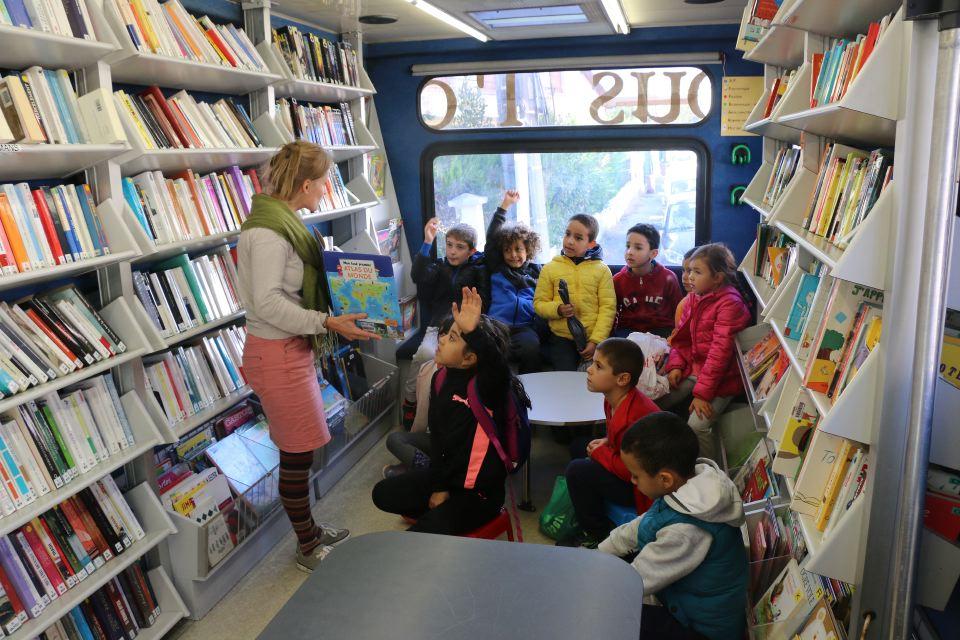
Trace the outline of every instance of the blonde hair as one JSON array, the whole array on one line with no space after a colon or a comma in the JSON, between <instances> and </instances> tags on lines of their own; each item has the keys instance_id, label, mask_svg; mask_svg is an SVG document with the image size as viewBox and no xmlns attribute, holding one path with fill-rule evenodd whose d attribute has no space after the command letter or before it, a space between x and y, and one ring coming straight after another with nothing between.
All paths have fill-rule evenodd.
<instances>
[{"instance_id":1,"label":"blonde hair","mask_svg":"<svg viewBox=\"0 0 960 640\"><path fill-rule=\"evenodd\" d=\"M326 176L333 163L328 153L320 146L307 141L298 140L283 146L270 160L267 172L267 179L271 193L275 197L282 200L292 200L305 181L322 178Z\"/></svg>"}]
</instances>

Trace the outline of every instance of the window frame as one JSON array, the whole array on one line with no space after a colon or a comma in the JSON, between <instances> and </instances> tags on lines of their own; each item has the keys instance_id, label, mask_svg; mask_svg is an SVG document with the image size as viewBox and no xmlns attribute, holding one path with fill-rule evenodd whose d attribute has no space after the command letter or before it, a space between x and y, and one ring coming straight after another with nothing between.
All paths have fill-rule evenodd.
<instances>
[{"instance_id":1,"label":"window frame","mask_svg":"<svg viewBox=\"0 0 960 640\"><path fill-rule=\"evenodd\" d=\"M710 227L711 217L708 188L711 183L711 155L708 146L699 139L684 137L658 137L638 139L584 139L569 137L546 140L500 140L440 142L429 145L421 155L420 169L421 183L421 226L436 215L433 167L436 158L451 155L481 155L511 153L563 153L621 151L653 151L661 149L691 151L697 155L698 173L696 180L695 246L709 242L712 235ZM609 255L606 260L607 264L622 265L622 257L616 259L621 262L609 262Z\"/></svg>"},{"instance_id":2,"label":"window frame","mask_svg":"<svg viewBox=\"0 0 960 640\"><path fill-rule=\"evenodd\" d=\"M429 126L424 121L420 106L421 93L427 83L440 78L457 76L443 76L435 75L424 77L418 86L415 96L415 109L418 121L422 128L429 132L442 135L455 134L480 134L501 133L511 131L561 131L565 132L607 130L642 130L654 128L698 128L708 124L715 115L719 100L712 100L710 108L703 119L698 122L690 124L678 123L662 124L658 123L648 124L606 124L566 125L505 127L436 129ZM645 67L637 67L636 69L653 69L672 68L681 66L698 69L704 73L710 81L712 90L715 94L717 78L707 66L702 64L670 65L661 64ZM557 68L551 67L537 70L501 71L497 73L504 75L511 73L542 73L573 71L579 71L584 69ZM617 71L623 68L602 66L590 71ZM478 74L457 74L461 76L469 76Z\"/></svg>"}]
</instances>

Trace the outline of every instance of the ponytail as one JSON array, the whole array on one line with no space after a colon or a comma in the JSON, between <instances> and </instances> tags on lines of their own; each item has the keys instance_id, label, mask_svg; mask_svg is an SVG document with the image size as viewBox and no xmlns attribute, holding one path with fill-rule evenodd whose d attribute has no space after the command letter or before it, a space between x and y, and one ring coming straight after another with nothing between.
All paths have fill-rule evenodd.
<instances>
[{"instance_id":1,"label":"ponytail","mask_svg":"<svg viewBox=\"0 0 960 640\"><path fill-rule=\"evenodd\" d=\"M272 196L281 200L292 200L305 181L322 178L326 176L333 163L328 153L321 146L302 140L285 144L271 159L268 166L267 182Z\"/></svg>"}]
</instances>

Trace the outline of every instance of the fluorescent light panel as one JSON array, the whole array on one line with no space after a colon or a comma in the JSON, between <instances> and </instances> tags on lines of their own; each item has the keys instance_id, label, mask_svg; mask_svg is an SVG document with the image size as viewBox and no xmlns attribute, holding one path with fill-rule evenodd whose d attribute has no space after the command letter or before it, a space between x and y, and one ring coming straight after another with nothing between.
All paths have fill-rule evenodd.
<instances>
[{"instance_id":1,"label":"fluorescent light panel","mask_svg":"<svg viewBox=\"0 0 960 640\"><path fill-rule=\"evenodd\" d=\"M630 30L630 26L626 18L619 0L601 0L601 4L609 20L615 31L619 34L628 34Z\"/></svg>"},{"instance_id":2,"label":"fluorescent light panel","mask_svg":"<svg viewBox=\"0 0 960 640\"><path fill-rule=\"evenodd\" d=\"M423 0L407 0L408 2L429 15L457 29L470 36L483 42L487 42L490 38L476 29L427 2Z\"/></svg>"},{"instance_id":3,"label":"fluorescent light panel","mask_svg":"<svg viewBox=\"0 0 960 640\"><path fill-rule=\"evenodd\" d=\"M581 23L589 22L589 18L584 14L579 5L562 5L547 7L537 7L469 12L470 16L488 28L501 28L542 26Z\"/></svg>"}]
</instances>

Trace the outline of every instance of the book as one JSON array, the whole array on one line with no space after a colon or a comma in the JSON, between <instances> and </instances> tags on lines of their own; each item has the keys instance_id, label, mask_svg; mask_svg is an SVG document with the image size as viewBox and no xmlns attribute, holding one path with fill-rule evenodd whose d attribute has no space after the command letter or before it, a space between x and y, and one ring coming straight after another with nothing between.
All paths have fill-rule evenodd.
<instances>
[{"instance_id":1,"label":"book","mask_svg":"<svg viewBox=\"0 0 960 640\"><path fill-rule=\"evenodd\" d=\"M313 81L355 86L360 85L358 55L350 44L345 42L334 42L310 33L303 32L291 24L273 29L272 46L280 59L286 63L286 71L294 78Z\"/></svg>"},{"instance_id":2,"label":"book","mask_svg":"<svg viewBox=\"0 0 960 640\"><path fill-rule=\"evenodd\" d=\"M795 478L798 472L809 442L812 432L820 418L818 411L803 389L798 389L790 414L778 444L772 468L774 472L786 477Z\"/></svg>"},{"instance_id":3,"label":"book","mask_svg":"<svg viewBox=\"0 0 960 640\"><path fill-rule=\"evenodd\" d=\"M753 608L753 619L756 626L771 625L761 629L764 638L788 637L799 627L816 605L813 576L799 567L795 559L791 559L783 570Z\"/></svg>"},{"instance_id":4,"label":"book","mask_svg":"<svg viewBox=\"0 0 960 640\"><path fill-rule=\"evenodd\" d=\"M802 273L799 286L791 307L784 329L784 336L789 339L799 341L801 338L812 309L814 299L821 280L819 273L820 262L817 267L809 272Z\"/></svg>"},{"instance_id":5,"label":"book","mask_svg":"<svg viewBox=\"0 0 960 640\"><path fill-rule=\"evenodd\" d=\"M774 494L774 489L770 476L771 458L764 439L760 439L750 456L738 470L733 479L735 485L744 503L756 502Z\"/></svg>"},{"instance_id":6,"label":"book","mask_svg":"<svg viewBox=\"0 0 960 640\"><path fill-rule=\"evenodd\" d=\"M402 338L400 309L396 283L393 277L393 266L389 256L372 255L325 251L323 255L323 263L331 294L331 304L335 315L349 313L366 313L367 317L357 321L357 325L366 330L391 338Z\"/></svg>"},{"instance_id":7,"label":"book","mask_svg":"<svg viewBox=\"0 0 960 640\"><path fill-rule=\"evenodd\" d=\"M826 599L821 597L816 603L793 637L793 640L840 640L845 637L845 631L838 623Z\"/></svg>"},{"instance_id":8,"label":"book","mask_svg":"<svg viewBox=\"0 0 960 640\"><path fill-rule=\"evenodd\" d=\"M355 146L358 144L349 103L340 103L334 107L327 105L312 105L292 99L282 98L276 101L276 117L285 128L297 138L306 140L325 147Z\"/></svg>"}]
</instances>

